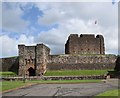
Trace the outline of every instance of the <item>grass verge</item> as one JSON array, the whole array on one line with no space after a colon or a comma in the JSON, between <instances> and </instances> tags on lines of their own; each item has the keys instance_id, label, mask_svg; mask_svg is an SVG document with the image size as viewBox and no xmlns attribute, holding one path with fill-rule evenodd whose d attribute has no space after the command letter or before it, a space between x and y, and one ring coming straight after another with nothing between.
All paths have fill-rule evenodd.
<instances>
[{"instance_id":1,"label":"grass verge","mask_svg":"<svg viewBox=\"0 0 120 98\"><path fill-rule=\"evenodd\" d=\"M62 70L50 71L48 70L45 74L45 76L73 76L86 75L103 75L108 73L108 70Z\"/></svg>"},{"instance_id":2,"label":"grass verge","mask_svg":"<svg viewBox=\"0 0 120 98\"><path fill-rule=\"evenodd\" d=\"M0 92L3 91L4 91L16 88L27 85L28 84L30 83L24 83L21 81L2 81L4 82L0 82Z\"/></svg>"},{"instance_id":3,"label":"grass verge","mask_svg":"<svg viewBox=\"0 0 120 98\"><path fill-rule=\"evenodd\" d=\"M98 98L97 97L99 98L99 96L118 96L120 93L120 88L119 90L117 89L113 90L110 90L103 93L99 94L94 98Z\"/></svg>"}]
</instances>

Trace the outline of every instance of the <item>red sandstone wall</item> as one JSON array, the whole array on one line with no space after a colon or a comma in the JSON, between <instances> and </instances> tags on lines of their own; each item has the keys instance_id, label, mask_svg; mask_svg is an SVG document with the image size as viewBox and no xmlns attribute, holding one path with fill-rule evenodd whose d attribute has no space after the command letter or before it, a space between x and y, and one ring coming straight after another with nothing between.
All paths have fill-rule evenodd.
<instances>
[{"instance_id":1,"label":"red sandstone wall","mask_svg":"<svg viewBox=\"0 0 120 98\"><path fill-rule=\"evenodd\" d=\"M78 34L71 34L68 39L65 45L65 54L105 54L104 50L105 52L104 45L104 39L102 35L98 35L95 37L94 35L90 35L84 34L83 35L81 34L79 38Z\"/></svg>"},{"instance_id":2,"label":"red sandstone wall","mask_svg":"<svg viewBox=\"0 0 120 98\"><path fill-rule=\"evenodd\" d=\"M0 61L0 71L12 71L16 73L18 73L19 61L19 57L9 57L7 58L1 58Z\"/></svg>"}]
</instances>

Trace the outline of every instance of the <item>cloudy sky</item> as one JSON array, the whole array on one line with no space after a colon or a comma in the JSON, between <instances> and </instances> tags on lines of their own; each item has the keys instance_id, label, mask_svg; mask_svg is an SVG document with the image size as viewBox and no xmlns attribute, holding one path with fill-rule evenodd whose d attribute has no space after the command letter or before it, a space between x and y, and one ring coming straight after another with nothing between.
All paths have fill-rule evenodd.
<instances>
[{"instance_id":1,"label":"cloudy sky","mask_svg":"<svg viewBox=\"0 0 120 98\"><path fill-rule=\"evenodd\" d=\"M13 2L2 2L2 11L0 11L0 13L2 13L2 25L0 25L0 29L3 31L0 31L0 46L2 46L2 53L0 54L0 58L1 57L15 56L18 55L18 44L33 45L35 45L39 43L43 43L47 45L51 50L51 54L64 54L64 45L68 37L71 33L74 34L101 34L104 36L105 40L105 47L106 53L111 54L117 54L118 42L118 5L117 3L107 2L101 2L97 3L91 2L60 2L56 3L52 2L17 2L19 3ZM95 21L97 21L97 24L95 24Z\"/></svg>"}]
</instances>

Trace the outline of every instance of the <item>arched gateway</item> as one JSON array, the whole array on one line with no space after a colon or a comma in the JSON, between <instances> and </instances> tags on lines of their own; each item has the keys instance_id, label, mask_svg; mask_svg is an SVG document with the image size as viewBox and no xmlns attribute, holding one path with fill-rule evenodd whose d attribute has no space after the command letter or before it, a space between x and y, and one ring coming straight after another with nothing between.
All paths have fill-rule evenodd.
<instances>
[{"instance_id":1,"label":"arched gateway","mask_svg":"<svg viewBox=\"0 0 120 98\"><path fill-rule=\"evenodd\" d=\"M29 72L29 76L35 76L35 68L34 70L31 66L27 71Z\"/></svg>"}]
</instances>

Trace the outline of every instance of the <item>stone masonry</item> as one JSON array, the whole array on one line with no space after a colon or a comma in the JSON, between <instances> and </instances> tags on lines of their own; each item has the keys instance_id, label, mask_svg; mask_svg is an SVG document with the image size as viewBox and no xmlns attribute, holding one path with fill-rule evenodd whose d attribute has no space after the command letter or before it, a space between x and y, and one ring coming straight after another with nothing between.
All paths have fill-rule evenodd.
<instances>
[{"instance_id":1,"label":"stone masonry","mask_svg":"<svg viewBox=\"0 0 120 98\"><path fill-rule=\"evenodd\" d=\"M46 70L46 65L48 58L48 57L50 50L48 47L42 44L37 44L36 46L32 46L18 45L19 51L19 75L21 76L25 74L27 76L31 76L43 74Z\"/></svg>"},{"instance_id":2,"label":"stone masonry","mask_svg":"<svg viewBox=\"0 0 120 98\"><path fill-rule=\"evenodd\" d=\"M49 61L47 65L47 70L97 70L110 69L114 69L116 64L117 56L113 55L98 55L94 54L93 56L93 54L85 55L86 54L81 55L77 54L78 55L74 54L75 55L71 54L73 55L67 54L63 54L65 55L50 55Z\"/></svg>"},{"instance_id":3,"label":"stone masonry","mask_svg":"<svg viewBox=\"0 0 120 98\"><path fill-rule=\"evenodd\" d=\"M95 38L95 36L91 34L87 35L89 34L81 34L79 38L78 34L71 34L68 39L66 44L65 45L65 53L68 54L105 54L104 39L102 35L97 35Z\"/></svg>"}]
</instances>

